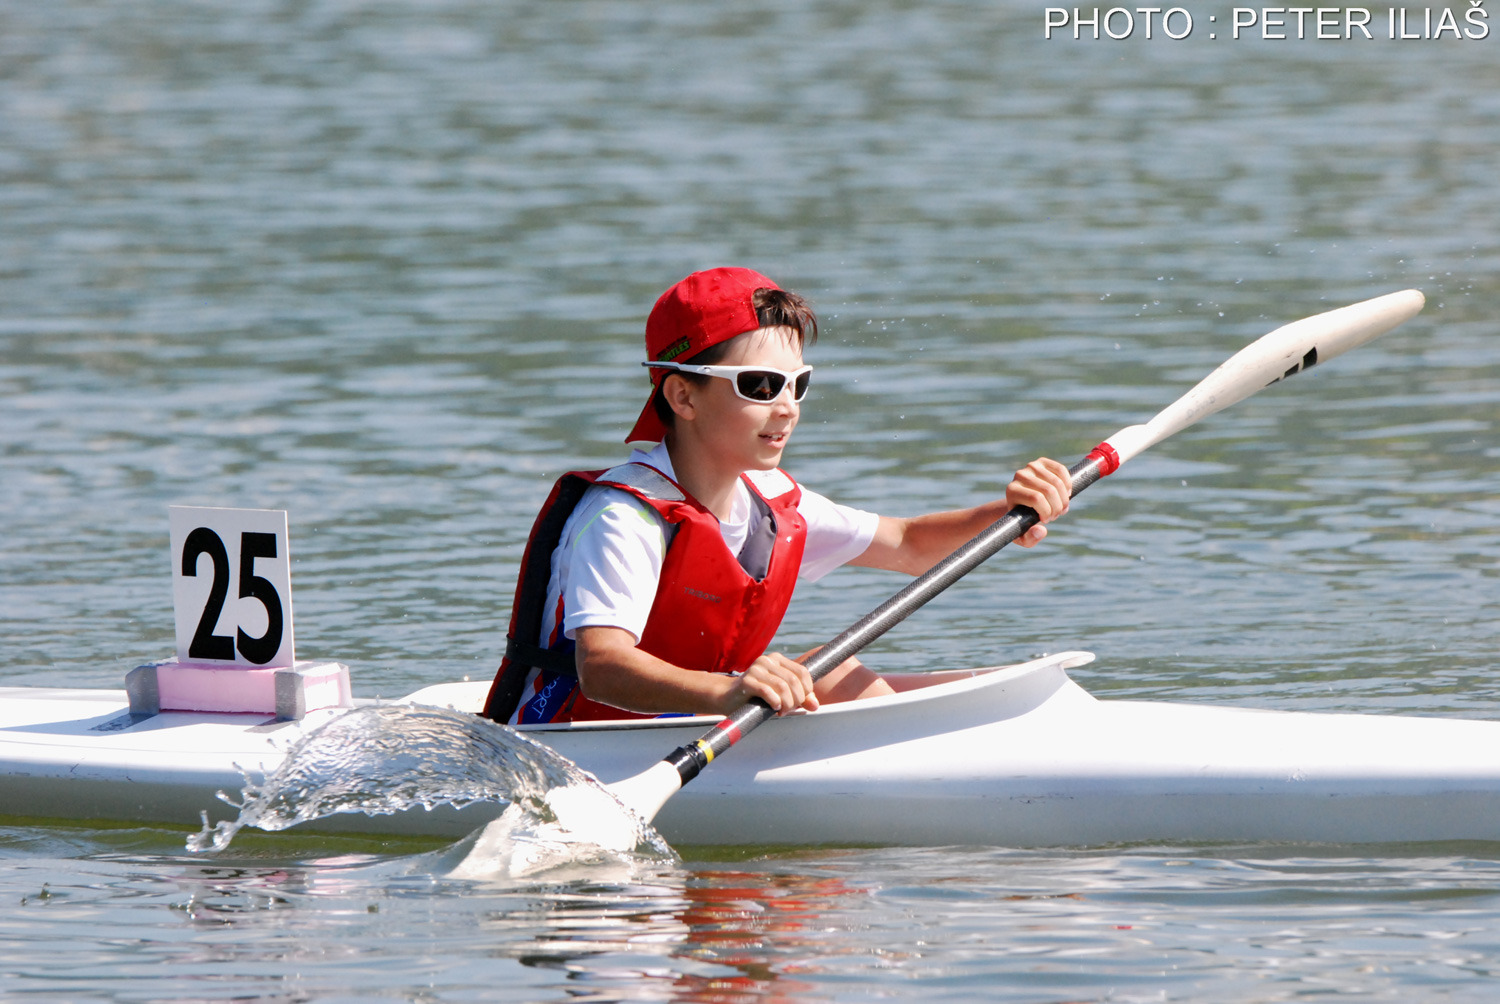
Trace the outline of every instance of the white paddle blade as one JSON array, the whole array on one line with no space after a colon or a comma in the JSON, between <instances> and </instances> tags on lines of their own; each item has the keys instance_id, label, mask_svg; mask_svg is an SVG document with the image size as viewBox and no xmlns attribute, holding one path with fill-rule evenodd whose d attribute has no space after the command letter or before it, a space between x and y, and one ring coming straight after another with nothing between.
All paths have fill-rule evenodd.
<instances>
[{"instance_id":1,"label":"white paddle blade","mask_svg":"<svg viewBox=\"0 0 1500 1004\"><path fill-rule=\"evenodd\" d=\"M1271 384L1353 349L1404 323L1422 310L1426 299L1419 290L1411 289L1386 295L1289 323L1267 334L1235 354L1147 424L1128 427L1106 440L1123 463L1146 449L1214 413L1247 398Z\"/></svg>"},{"instance_id":2,"label":"white paddle blade","mask_svg":"<svg viewBox=\"0 0 1500 1004\"><path fill-rule=\"evenodd\" d=\"M664 759L642 773L605 786L618 800L647 822L651 822L669 798L682 787L682 779L676 768Z\"/></svg>"},{"instance_id":3,"label":"white paddle blade","mask_svg":"<svg viewBox=\"0 0 1500 1004\"><path fill-rule=\"evenodd\" d=\"M585 841L606 849L621 852L632 851L640 841L640 831L624 806L604 787L595 785L571 784L550 790L545 796L547 804L554 814L558 823L573 839Z\"/></svg>"}]
</instances>

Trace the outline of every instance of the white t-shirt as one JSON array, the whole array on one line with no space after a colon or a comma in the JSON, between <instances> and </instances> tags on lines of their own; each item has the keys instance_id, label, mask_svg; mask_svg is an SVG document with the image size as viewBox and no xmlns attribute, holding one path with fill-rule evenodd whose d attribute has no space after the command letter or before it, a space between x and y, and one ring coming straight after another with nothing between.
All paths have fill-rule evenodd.
<instances>
[{"instance_id":1,"label":"white t-shirt","mask_svg":"<svg viewBox=\"0 0 1500 1004\"><path fill-rule=\"evenodd\" d=\"M654 509L626 491L596 484L588 489L565 524L559 544L552 556L550 581L539 642L545 646L554 634L559 596L564 599L563 637L573 638L579 627L608 626L628 630L639 642L655 598L666 548L667 523ZM840 505L804 487L797 509L807 524L807 537L798 580L813 581L864 553L872 540L880 517L876 514ZM719 525L731 553L738 554L748 535L754 510L747 486L738 481L730 518ZM644 463L671 477L676 477L664 443L647 452L634 451L628 461Z\"/></svg>"}]
</instances>

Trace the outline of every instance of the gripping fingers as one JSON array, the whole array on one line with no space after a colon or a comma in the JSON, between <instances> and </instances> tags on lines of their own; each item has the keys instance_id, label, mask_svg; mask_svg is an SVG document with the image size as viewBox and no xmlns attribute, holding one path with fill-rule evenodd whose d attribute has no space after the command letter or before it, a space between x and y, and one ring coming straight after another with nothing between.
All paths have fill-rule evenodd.
<instances>
[{"instance_id":1,"label":"gripping fingers","mask_svg":"<svg viewBox=\"0 0 1500 1004\"><path fill-rule=\"evenodd\" d=\"M1057 462L1044 458L1032 462L1016 473L1015 478L1007 490L1007 500L1013 505L1025 505L1035 510L1041 522L1047 522L1067 511L1071 488L1071 480L1066 468Z\"/></svg>"},{"instance_id":2,"label":"gripping fingers","mask_svg":"<svg viewBox=\"0 0 1500 1004\"><path fill-rule=\"evenodd\" d=\"M752 675L752 671L748 671L741 677L740 688L747 698L758 698L764 701L779 713L784 706L785 701L781 690L772 682L765 679L759 675Z\"/></svg>"},{"instance_id":3,"label":"gripping fingers","mask_svg":"<svg viewBox=\"0 0 1500 1004\"><path fill-rule=\"evenodd\" d=\"M782 714L803 706L813 711L817 706L810 675L804 667L776 653L767 653L755 661L741 677L741 689L748 696L759 697Z\"/></svg>"}]
</instances>

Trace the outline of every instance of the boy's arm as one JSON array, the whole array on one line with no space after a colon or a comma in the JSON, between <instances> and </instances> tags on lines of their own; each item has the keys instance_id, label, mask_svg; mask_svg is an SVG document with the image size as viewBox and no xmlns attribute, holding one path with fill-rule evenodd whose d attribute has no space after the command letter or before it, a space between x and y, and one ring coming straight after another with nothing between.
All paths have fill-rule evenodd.
<instances>
[{"instance_id":1,"label":"boy's arm","mask_svg":"<svg viewBox=\"0 0 1500 1004\"><path fill-rule=\"evenodd\" d=\"M813 683L805 667L777 653L765 653L739 677L684 669L640 650L632 633L622 628L595 626L578 628L575 635L577 671L580 687L588 699L631 711L659 714L664 713L727 714L743 705L751 697L759 697L782 713L800 707L815 711L818 706Z\"/></svg>"},{"instance_id":2,"label":"boy's arm","mask_svg":"<svg viewBox=\"0 0 1500 1004\"><path fill-rule=\"evenodd\" d=\"M1032 462L1018 472L1007 488L1004 498L965 510L940 512L911 518L881 517L875 535L866 551L849 564L921 574L1018 505L1028 506L1036 511L1041 523L1046 523L1067 511L1072 486L1067 467L1054 460L1042 458ZM1036 525L1015 542L1024 547L1033 547L1047 535L1045 526Z\"/></svg>"}]
</instances>

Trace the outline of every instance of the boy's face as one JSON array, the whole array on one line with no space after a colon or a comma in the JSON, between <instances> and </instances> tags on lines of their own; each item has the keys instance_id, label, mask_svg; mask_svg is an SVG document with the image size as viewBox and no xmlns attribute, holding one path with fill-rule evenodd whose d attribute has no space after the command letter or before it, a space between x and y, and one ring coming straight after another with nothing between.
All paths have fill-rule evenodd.
<instances>
[{"instance_id":1,"label":"boy's face","mask_svg":"<svg viewBox=\"0 0 1500 1004\"><path fill-rule=\"evenodd\" d=\"M768 470L779 466L783 451L800 416L800 405L793 401L789 386L772 403L749 402L737 396L728 380L714 378L695 388L696 410L695 432L725 461L739 470ZM795 331L784 328L771 328L745 333L727 342L727 352L719 361L719 365L762 365L786 371L793 370L803 365Z\"/></svg>"}]
</instances>

